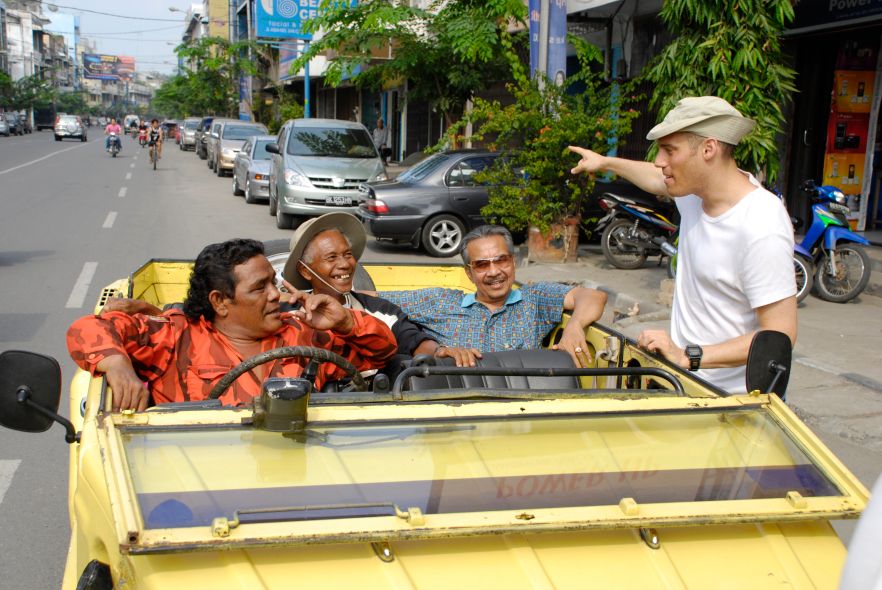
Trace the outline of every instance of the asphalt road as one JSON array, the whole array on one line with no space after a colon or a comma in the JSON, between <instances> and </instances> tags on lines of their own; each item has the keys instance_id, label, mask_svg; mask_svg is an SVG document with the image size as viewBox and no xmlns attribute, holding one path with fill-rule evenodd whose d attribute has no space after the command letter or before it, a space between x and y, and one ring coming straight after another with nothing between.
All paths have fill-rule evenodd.
<instances>
[{"instance_id":1,"label":"asphalt road","mask_svg":"<svg viewBox=\"0 0 882 590\"><path fill-rule=\"evenodd\" d=\"M156 171L149 166L147 153L130 138L123 138L123 150L115 160L103 151L103 133L93 126L87 143L71 140L56 142L48 130L20 137L0 138L0 337L0 350L20 349L44 353L60 360L64 385L61 413L68 413L67 388L75 367L67 354L64 335L72 320L91 311L103 286L126 275L150 258L194 258L204 245L235 237L269 240L291 237L291 230L278 230L265 205L246 205L243 198L232 196L230 177L218 178L191 152L180 152L175 144L167 144ZM69 535L67 503L67 450L60 425L40 436L0 429L0 588L53 589L60 586ZM379 246L371 240L364 260L426 259L423 254L402 246Z\"/></svg>"}]
</instances>

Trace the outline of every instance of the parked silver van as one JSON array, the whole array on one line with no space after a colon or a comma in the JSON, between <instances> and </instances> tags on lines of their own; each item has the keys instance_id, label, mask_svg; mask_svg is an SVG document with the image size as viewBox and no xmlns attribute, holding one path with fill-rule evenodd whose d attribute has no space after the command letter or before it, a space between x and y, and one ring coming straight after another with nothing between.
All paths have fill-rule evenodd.
<instances>
[{"instance_id":1,"label":"parked silver van","mask_svg":"<svg viewBox=\"0 0 882 590\"><path fill-rule=\"evenodd\" d=\"M286 122L280 130L277 143L267 144L267 151L272 154L269 194L269 211L276 219L277 227L284 229L293 227L306 217L337 211L355 213L364 196L357 189L364 182L387 179L384 165L367 129L360 123L331 119L294 119Z\"/></svg>"}]
</instances>

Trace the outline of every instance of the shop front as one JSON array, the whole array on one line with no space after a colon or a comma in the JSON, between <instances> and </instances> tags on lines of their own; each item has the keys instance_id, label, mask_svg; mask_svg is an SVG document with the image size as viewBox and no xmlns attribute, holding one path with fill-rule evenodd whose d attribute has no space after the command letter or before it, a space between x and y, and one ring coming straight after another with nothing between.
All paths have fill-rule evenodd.
<instances>
[{"instance_id":1,"label":"shop front","mask_svg":"<svg viewBox=\"0 0 882 590\"><path fill-rule=\"evenodd\" d=\"M786 173L787 201L791 214L810 221L810 196L798 190L804 180L812 179L821 184L837 186L847 196L852 228L863 231L882 227L882 172L879 152L882 132L879 127L879 110L882 85L882 0L826 0L822 2L801 2L796 7L796 19L786 35L797 73Z\"/></svg>"}]
</instances>

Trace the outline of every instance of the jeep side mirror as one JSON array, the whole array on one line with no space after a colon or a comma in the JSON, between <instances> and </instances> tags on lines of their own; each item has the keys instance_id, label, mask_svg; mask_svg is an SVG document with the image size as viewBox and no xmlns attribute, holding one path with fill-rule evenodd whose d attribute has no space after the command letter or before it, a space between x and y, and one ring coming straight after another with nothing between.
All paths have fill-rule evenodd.
<instances>
[{"instance_id":1,"label":"jeep side mirror","mask_svg":"<svg viewBox=\"0 0 882 590\"><path fill-rule=\"evenodd\" d=\"M275 142L271 142L267 144L265 148L268 153L276 154L280 154L279 145Z\"/></svg>"},{"instance_id":2,"label":"jeep side mirror","mask_svg":"<svg viewBox=\"0 0 882 590\"><path fill-rule=\"evenodd\" d=\"M746 368L746 386L748 392L759 390L762 393L774 393L784 400L789 378L792 359L792 345L789 337L781 332L769 330L757 331L751 342Z\"/></svg>"},{"instance_id":3,"label":"jeep side mirror","mask_svg":"<svg viewBox=\"0 0 882 590\"><path fill-rule=\"evenodd\" d=\"M67 443L74 442L79 439L71 423L57 413L61 395L61 370L57 361L52 357L25 351L7 351L0 354L0 425L8 428L25 432L45 432L55 421L65 426Z\"/></svg>"}]
</instances>

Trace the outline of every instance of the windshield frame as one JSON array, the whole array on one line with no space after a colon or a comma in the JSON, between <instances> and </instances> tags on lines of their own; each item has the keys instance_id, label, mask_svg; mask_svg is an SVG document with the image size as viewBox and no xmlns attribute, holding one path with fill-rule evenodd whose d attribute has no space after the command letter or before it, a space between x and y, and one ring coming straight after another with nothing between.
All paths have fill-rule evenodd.
<instances>
[{"instance_id":1,"label":"windshield frame","mask_svg":"<svg viewBox=\"0 0 882 590\"><path fill-rule=\"evenodd\" d=\"M316 157L342 159L378 159L379 155L370 135L362 128L356 128L338 125L330 125L326 126L292 126L286 140L285 153L290 156L297 157ZM306 134L311 134L316 137L315 141L352 140L336 147L343 147L348 151L342 152L322 152L305 144L300 138ZM338 134L338 138L329 138L332 133ZM299 145L304 149L298 149ZM303 150L309 150L308 154Z\"/></svg>"},{"instance_id":2,"label":"windshield frame","mask_svg":"<svg viewBox=\"0 0 882 590\"><path fill-rule=\"evenodd\" d=\"M122 552L140 554L182 551L197 548L296 545L399 539L438 538L469 535L636 527L656 525L663 519L666 526L693 525L703 522L724 523L750 523L856 517L866 504L868 492L776 396L759 395L701 399L669 398L631 400L623 413L621 401L602 399L496 402L468 404L388 404L364 406L310 408L310 427L361 428L385 424L399 425L482 420L521 420L548 417L621 417L658 414L732 411L765 412L842 494L809 498L790 493L784 498L639 504L625 497L617 505L581 506L529 509L529 518L520 519L509 510L425 514L402 505L398 515L391 514L322 519L318 528L315 520L286 520L234 523L229 515L216 518L212 526L146 529L137 501L122 439L125 432L180 430L184 424L196 429L246 429L251 410L229 408L221 411L177 412L148 412L132 415L111 414L104 424L105 468ZM229 530L238 524L235 534Z\"/></svg>"}]
</instances>

